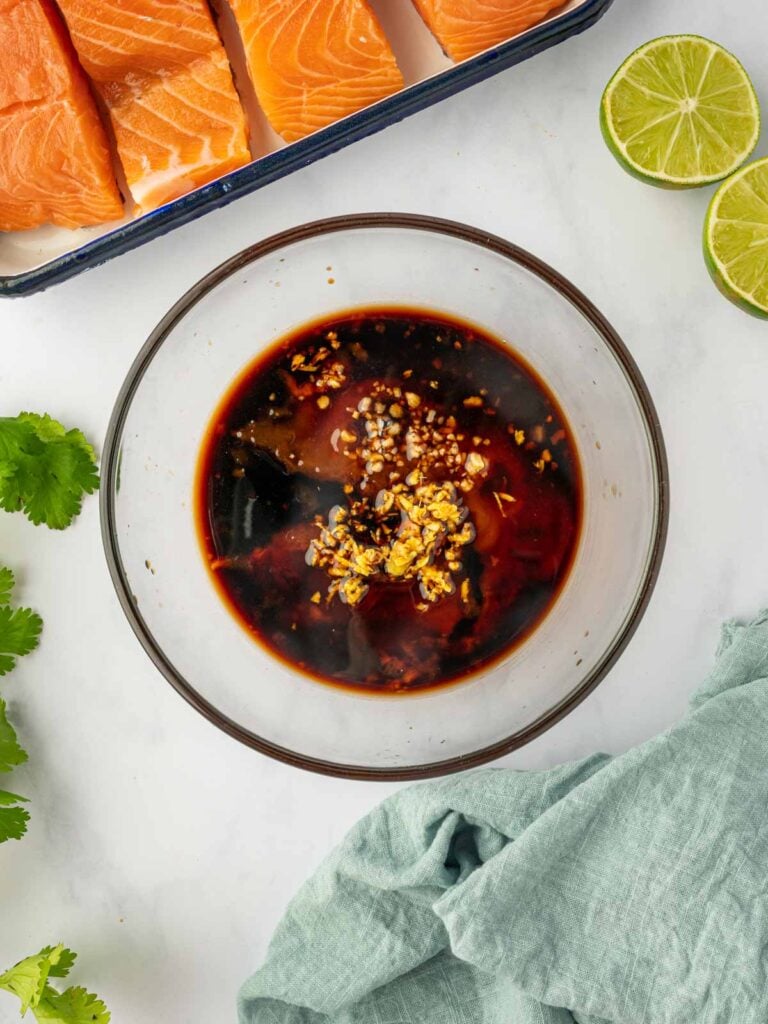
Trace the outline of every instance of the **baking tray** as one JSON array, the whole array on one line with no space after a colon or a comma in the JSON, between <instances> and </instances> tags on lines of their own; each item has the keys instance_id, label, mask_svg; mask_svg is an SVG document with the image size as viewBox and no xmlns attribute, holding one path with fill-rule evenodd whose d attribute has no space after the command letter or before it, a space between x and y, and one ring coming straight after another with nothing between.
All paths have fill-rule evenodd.
<instances>
[{"instance_id":1,"label":"baking tray","mask_svg":"<svg viewBox=\"0 0 768 1024\"><path fill-rule=\"evenodd\" d=\"M570 0L544 22L493 49L455 65L442 55L436 42L412 19L401 27L402 66L407 86L397 93L299 141L287 145L272 134L263 120L254 126L255 114L244 97L253 132L258 132L260 145L270 150L247 165L149 213L106 226L73 230L46 227L27 232L0 234L0 296L24 296L50 287L172 230L315 161L524 60L592 26L605 12L614 0ZM407 11L402 0L379 0L374 4L386 28L396 10ZM235 66L235 76L239 87L245 85ZM221 21L222 34L227 38L227 22Z\"/></svg>"}]
</instances>

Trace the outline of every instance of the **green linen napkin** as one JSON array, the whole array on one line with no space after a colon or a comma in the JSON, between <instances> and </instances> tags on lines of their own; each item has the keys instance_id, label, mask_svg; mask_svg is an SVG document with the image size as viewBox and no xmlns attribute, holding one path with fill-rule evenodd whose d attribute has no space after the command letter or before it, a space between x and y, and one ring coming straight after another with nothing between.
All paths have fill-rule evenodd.
<instances>
[{"instance_id":1,"label":"green linen napkin","mask_svg":"<svg viewBox=\"0 0 768 1024\"><path fill-rule=\"evenodd\" d=\"M239 999L240 1024L685 1024L765 1024L768 1019L768 613L747 626L726 625L714 671L693 700L690 714L679 726L616 759L601 755L543 772L484 770L402 790L359 823L294 899L274 937L264 966L243 986Z\"/></svg>"}]
</instances>

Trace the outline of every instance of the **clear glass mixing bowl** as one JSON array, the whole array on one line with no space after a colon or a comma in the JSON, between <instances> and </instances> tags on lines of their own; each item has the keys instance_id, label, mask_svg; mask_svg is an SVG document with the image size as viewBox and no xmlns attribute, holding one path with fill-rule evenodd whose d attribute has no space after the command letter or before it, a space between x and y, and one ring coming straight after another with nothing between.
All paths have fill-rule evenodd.
<instances>
[{"instance_id":1,"label":"clear glass mixing bowl","mask_svg":"<svg viewBox=\"0 0 768 1024\"><path fill-rule=\"evenodd\" d=\"M108 432L103 463L102 524L107 559L120 601L138 638L163 675L189 703L232 736L271 756L304 768L355 778L418 778L467 768L490 760L529 741L575 707L604 677L638 624L653 588L664 545L667 517L667 473L662 435L648 391L632 358L610 325L579 291L535 257L502 240L463 225L410 215L373 214L343 217L295 228L245 250L202 279L169 311L140 352L119 395ZM197 456L211 415L233 378L263 349L299 325L349 308L388 305L423 307L468 319L508 342L540 373L557 397L575 435L583 473L584 517L579 546L568 581L538 629L503 661L463 683L421 694L370 697L313 681L274 658L239 626L212 585L198 545L193 512L193 486Z\"/></svg>"}]
</instances>

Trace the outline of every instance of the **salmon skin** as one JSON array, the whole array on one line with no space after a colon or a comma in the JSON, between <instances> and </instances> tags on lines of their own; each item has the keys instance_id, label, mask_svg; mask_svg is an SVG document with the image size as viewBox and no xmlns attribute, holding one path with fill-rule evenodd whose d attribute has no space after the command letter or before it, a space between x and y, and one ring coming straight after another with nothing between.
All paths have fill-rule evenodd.
<instances>
[{"instance_id":1,"label":"salmon skin","mask_svg":"<svg viewBox=\"0 0 768 1024\"><path fill-rule=\"evenodd\" d=\"M413 0L422 17L447 54L456 62L468 59L484 50L497 45L515 36L540 22L553 10L563 5L566 0Z\"/></svg>"},{"instance_id":2,"label":"salmon skin","mask_svg":"<svg viewBox=\"0 0 768 1024\"><path fill-rule=\"evenodd\" d=\"M232 79L231 69L205 0L60 0L59 4L69 28L75 48L108 113L125 178L139 213L153 209L249 162L244 115Z\"/></svg>"},{"instance_id":3,"label":"salmon skin","mask_svg":"<svg viewBox=\"0 0 768 1024\"><path fill-rule=\"evenodd\" d=\"M242 37L249 73L261 106L272 126L287 142L295 141L401 89L404 82L389 43L366 0L229 0Z\"/></svg>"},{"instance_id":4,"label":"salmon skin","mask_svg":"<svg viewBox=\"0 0 768 1024\"><path fill-rule=\"evenodd\" d=\"M49 222L69 229L119 219L124 211L112 168L107 139L85 77L78 65L62 21L51 0L0 0L0 231L27 230Z\"/></svg>"}]
</instances>

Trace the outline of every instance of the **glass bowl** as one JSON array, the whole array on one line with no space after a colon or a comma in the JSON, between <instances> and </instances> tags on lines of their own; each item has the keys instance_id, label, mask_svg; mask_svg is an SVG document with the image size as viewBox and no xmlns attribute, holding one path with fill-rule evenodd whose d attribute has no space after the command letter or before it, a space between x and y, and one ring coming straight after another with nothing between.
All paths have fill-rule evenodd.
<instances>
[{"instance_id":1,"label":"glass bowl","mask_svg":"<svg viewBox=\"0 0 768 1024\"><path fill-rule=\"evenodd\" d=\"M666 533L668 484L663 439L650 396L636 365L612 327L577 289L541 261L503 240L457 223L410 215L372 214L336 218L292 229L243 251L203 278L165 316L139 354L118 397L105 444L101 506L103 535L110 571L123 608L139 640L161 673L190 704L233 737L271 756L300 767L351 778L417 779L479 765L527 743L575 707L600 681L623 650L643 614L657 576ZM208 574L197 537L193 501L196 462L209 420L232 380L261 350L301 324L348 309L388 305L427 308L468 320L509 343L547 382L569 421L581 461L584 507L579 544L567 582L536 630L504 659L464 682L422 693L373 696L318 683L279 661L244 630L223 603Z\"/></svg>"}]
</instances>

